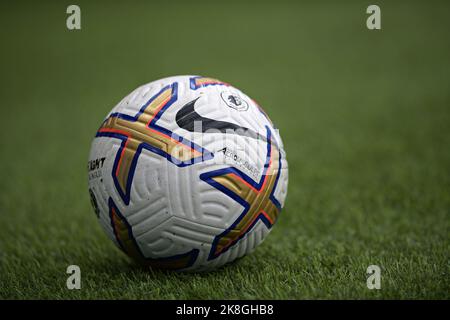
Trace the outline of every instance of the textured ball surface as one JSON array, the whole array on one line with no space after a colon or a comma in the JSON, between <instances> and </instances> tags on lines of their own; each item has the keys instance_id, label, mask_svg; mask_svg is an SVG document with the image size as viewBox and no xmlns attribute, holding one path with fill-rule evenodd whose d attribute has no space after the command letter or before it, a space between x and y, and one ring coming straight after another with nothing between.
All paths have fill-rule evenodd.
<instances>
[{"instance_id":1,"label":"textured ball surface","mask_svg":"<svg viewBox=\"0 0 450 320\"><path fill-rule=\"evenodd\" d=\"M252 251L267 235L277 219L287 194L288 172L286 157L279 133L261 107L239 90L226 83L211 78L196 76L177 76L163 79L141 86L124 98L108 115L98 130L92 143L88 165L91 202L103 228L111 239L127 254L139 262L152 267L179 270L205 270L220 266Z\"/></svg>"}]
</instances>

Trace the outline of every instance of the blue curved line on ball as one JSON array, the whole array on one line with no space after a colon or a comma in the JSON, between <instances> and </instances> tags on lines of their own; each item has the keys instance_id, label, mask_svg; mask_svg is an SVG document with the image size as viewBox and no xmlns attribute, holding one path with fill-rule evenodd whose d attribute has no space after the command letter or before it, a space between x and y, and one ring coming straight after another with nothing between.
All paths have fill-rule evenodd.
<instances>
[{"instance_id":1,"label":"blue curved line on ball","mask_svg":"<svg viewBox=\"0 0 450 320\"><path fill-rule=\"evenodd\" d=\"M200 179L204 181L225 194L243 206L244 209L237 219L225 230L214 238L208 258L209 261L216 258L221 254L227 251L242 238L251 231L257 221L261 220L269 230L272 226L272 223L262 214L260 212L255 220L249 227L246 232L242 234L228 247L218 254L215 254L215 250L221 237L224 235L229 233L242 219L247 213L251 205L235 193L221 184L212 179L215 177L231 173L235 174L251 185L251 186L260 191L267 171L270 163L271 151L271 132L268 126L266 126L267 134L267 150L266 161L264 166L264 170L259 182L257 182L243 172L236 168L232 167L206 172L200 175ZM274 193L278 184L281 168L281 152L279 152L279 165L276 179L269 198L277 208L281 211L281 203L275 198Z\"/></svg>"},{"instance_id":2,"label":"blue curved line on ball","mask_svg":"<svg viewBox=\"0 0 450 320\"><path fill-rule=\"evenodd\" d=\"M116 132L97 132L96 137L108 137L120 139L122 141L114 162L112 173L113 181L120 196L126 205L130 204L131 187L138 159L143 149L145 149L157 154L165 158L170 162L180 167L184 167L211 159L215 156L213 153L194 143L182 137L177 135L169 130L155 124L156 122L162 115L177 99L178 84L176 82L171 85L165 87L158 92L158 93L148 100L135 116L131 116L123 113L113 113L107 118L116 117L129 121L137 121L140 115L144 112L148 105L154 101L160 94L171 87L172 87L172 97L154 117L148 126L171 137L189 147L201 153L202 155L184 162L172 157L170 154L145 142L140 143L136 151L136 153L131 164L127 179L127 184L124 193L115 174L120 160L120 156L128 138L127 136Z\"/></svg>"}]
</instances>

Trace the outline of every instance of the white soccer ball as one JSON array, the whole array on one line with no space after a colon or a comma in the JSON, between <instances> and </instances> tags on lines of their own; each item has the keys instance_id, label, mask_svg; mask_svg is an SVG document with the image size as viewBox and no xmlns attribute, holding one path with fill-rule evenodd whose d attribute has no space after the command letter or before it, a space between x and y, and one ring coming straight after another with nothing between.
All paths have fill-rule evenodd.
<instances>
[{"instance_id":1,"label":"white soccer ball","mask_svg":"<svg viewBox=\"0 0 450 320\"><path fill-rule=\"evenodd\" d=\"M286 198L288 181L288 167L282 142L278 131L258 104L239 90L226 83L210 78L198 76L176 76L155 81L137 88L112 109L99 128L92 143L88 164L91 201L101 225L111 239L127 254L142 264L158 268L181 270L204 270L214 268L248 254L265 238L276 221Z\"/></svg>"}]
</instances>

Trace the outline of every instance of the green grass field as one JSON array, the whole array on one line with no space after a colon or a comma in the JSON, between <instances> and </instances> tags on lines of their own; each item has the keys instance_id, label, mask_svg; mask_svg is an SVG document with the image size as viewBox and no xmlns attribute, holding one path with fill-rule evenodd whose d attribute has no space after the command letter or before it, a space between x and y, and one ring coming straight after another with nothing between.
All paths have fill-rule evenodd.
<instances>
[{"instance_id":1,"label":"green grass field","mask_svg":"<svg viewBox=\"0 0 450 320\"><path fill-rule=\"evenodd\" d=\"M259 4L195 2L185 2L166 4L77 1L82 10L82 31L69 31L66 27L66 7L73 2L39 2L1 3L0 10L1 169L0 179L0 299L245 299L450 298L449 264L450 178L450 4L445 2L376 1L382 11L382 31L369 31L365 26L367 2L263 2ZM279 128L285 144L290 170L289 190L285 209L269 237L253 254L214 272L199 274L170 273L139 268L117 249L101 230L89 202L86 166L91 141L102 119L117 102L137 86L159 78L179 74L200 74L219 78L240 88L263 106ZM82 289L70 291L66 288L66 267L71 264L80 265L82 272ZM366 268L374 263L382 268L381 290L369 290L366 286Z\"/></svg>"}]
</instances>

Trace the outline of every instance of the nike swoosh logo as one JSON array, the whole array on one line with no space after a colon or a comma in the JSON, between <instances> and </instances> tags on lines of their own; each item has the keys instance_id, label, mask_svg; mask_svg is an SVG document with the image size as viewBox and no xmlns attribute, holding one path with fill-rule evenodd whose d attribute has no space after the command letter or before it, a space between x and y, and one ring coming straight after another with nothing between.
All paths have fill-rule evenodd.
<instances>
[{"instance_id":1,"label":"nike swoosh logo","mask_svg":"<svg viewBox=\"0 0 450 320\"><path fill-rule=\"evenodd\" d=\"M257 139L261 139L266 142L267 140L265 136L256 132L251 129L237 125L233 123L217 120L201 116L201 115L196 112L194 106L196 102L200 97L199 97L184 105L176 114L176 121L179 127L191 132L198 132L207 133L208 129L214 132L220 131L219 132L230 134L236 134L241 136L245 136ZM201 122L201 126L197 125L196 127L194 124L196 122ZM274 140L271 141L276 144Z\"/></svg>"}]
</instances>

